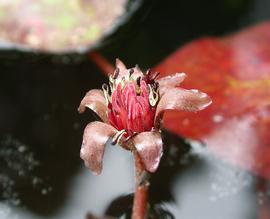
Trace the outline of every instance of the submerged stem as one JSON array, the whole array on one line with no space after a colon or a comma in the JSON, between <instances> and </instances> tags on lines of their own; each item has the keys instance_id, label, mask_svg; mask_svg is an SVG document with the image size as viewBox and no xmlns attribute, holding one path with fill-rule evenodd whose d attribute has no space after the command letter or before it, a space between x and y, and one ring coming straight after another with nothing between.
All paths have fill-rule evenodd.
<instances>
[{"instance_id":1,"label":"submerged stem","mask_svg":"<svg viewBox=\"0 0 270 219\"><path fill-rule=\"evenodd\" d=\"M135 189L132 214L132 219L145 219L146 217L147 212L148 194L149 183L147 179L142 179L145 177L143 177L145 170L144 166L139 155L137 151L134 151L135 172Z\"/></svg>"}]
</instances>

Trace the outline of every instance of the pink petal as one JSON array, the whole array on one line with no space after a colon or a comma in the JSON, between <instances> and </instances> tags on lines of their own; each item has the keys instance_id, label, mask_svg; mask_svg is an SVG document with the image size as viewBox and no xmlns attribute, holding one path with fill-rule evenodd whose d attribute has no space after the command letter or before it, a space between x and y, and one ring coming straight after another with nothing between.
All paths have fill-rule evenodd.
<instances>
[{"instance_id":1,"label":"pink petal","mask_svg":"<svg viewBox=\"0 0 270 219\"><path fill-rule=\"evenodd\" d=\"M82 113L84 112L86 107L87 107L93 111L105 122L107 122L108 118L107 111L107 107L106 102L103 91L102 90L94 89L86 93L85 97L82 100L78 109L80 113Z\"/></svg>"},{"instance_id":2,"label":"pink petal","mask_svg":"<svg viewBox=\"0 0 270 219\"><path fill-rule=\"evenodd\" d=\"M125 65L119 58L116 58L116 67L119 68L120 72L124 70L128 70L127 69Z\"/></svg>"},{"instance_id":3,"label":"pink petal","mask_svg":"<svg viewBox=\"0 0 270 219\"><path fill-rule=\"evenodd\" d=\"M167 76L159 79L157 80L159 84L159 91L162 96L166 91L169 88L173 88L177 86L186 78L186 74L184 73L175 73L177 74Z\"/></svg>"},{"instance_id":4,"label":"pink petal","mask_svg":"<svg viewBox=\"0 0 270 219\"><path fill-rule=\"evenodd\" d=\"M82 145L80 153L80 157L84 160L86 166L91 169L94 173L95 174L100 174L102 169L102 161L104 153L105 144L109 138L114 136L117 132L117 130L113 127L112 126L105 123L96 121L88 124L85 129L84 132Z\"/></svg>"},{"instance_id":5,"label":"pink petal","mask_svg":"<svg viewBox=\"0 0 270 219\"><path fill-rule=\"evenodd\" d=\"M117 79L122 80L120 79L125 78L127 79L129 75L129 70L121 60L117 58L116 61L116 69L120 70L119 71L119 72L116 78Z\"/></svg>"},{"instance_id":6,"label":"pink petal","mask_svg":"<svg viewBox=\"0 0 270 219\"><path fill-rule=\"evenodd\" d=\"M171 89L167 89L167 90L161 98L157 106L157 108L155 118L155 125L157 125L163 114L165 110L176 110L193 111L197 111L205 109L208 106L212 103L212 101L208 95L204 93L197 90L189 90L178 88L169 88Z\"/></svg>"},{"instance_id":7,"label":"pink petal","mask_svg":"<svg viewBox=\"0 0 270 219\"><path fill-rule=\"evenodd\" d=\"M143 162L147 171L151 172L155 172L158 167L162 154L162 150L163 142L162 144L161 134L157 131L152 131L150 132L142 132L135 136L131 139Z\"/></svg>"}]
</instances>

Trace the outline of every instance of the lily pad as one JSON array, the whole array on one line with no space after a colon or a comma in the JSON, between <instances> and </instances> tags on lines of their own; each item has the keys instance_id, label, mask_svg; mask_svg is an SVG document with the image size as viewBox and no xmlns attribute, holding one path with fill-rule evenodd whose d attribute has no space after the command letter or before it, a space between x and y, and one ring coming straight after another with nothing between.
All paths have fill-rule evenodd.
<instances>
[{"instance_id":1,"label":"lily pad","mask_svg":"<svg viewBox=\"0 0 270 219\"><path fill-rule=\"evenodd\" d=\"M104 0L102 1L96 0L13 0L0 0L0 48L13 48L27 50L34 50L46 52L57 52L83 51L97 44L103 37L109 33L122 22L126 17L127 13L128 0ZM129 10L136 8L138 1L133 1Z\"/></svg>"}]
</instances>

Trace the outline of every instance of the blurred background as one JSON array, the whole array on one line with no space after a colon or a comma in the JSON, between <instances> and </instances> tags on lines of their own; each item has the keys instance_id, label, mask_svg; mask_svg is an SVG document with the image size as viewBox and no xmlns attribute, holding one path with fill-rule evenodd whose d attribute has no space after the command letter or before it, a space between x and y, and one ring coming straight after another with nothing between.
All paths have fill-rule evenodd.
<instances>
[{"instance_id":1,"label":"blurred background","mask_svg":"<svg viewBox=\"0 0 270 219\"><path fill-rule=\"evenodd\" d=\"M107 215L117 218L129 218L132 202L133 180L132 155L116 147L107 147L104 162L104 170L101 176L96 177L85 167L79 157L79 153L83 130L87 123L95 119L89 111L80 116L77 112L77 108L86 91L100 87L108 79L88 55L94 50L106 57L112 64L118 56L129 68L138 63L143 70L155 66L179 47L195 39L206 36L223 36L237 31L248 26L270 19L270 0L172 0L168 1L154 0L102 0L0 0L0 219L72 219L93 218L89 213L100 217ZM167 148L160 167L151 180L151 218L220 219L270 219L269 206L270 191L268 181L218 158L198 142L188 141L167 132L165 136Z\"/></svg>"}]
</instances>

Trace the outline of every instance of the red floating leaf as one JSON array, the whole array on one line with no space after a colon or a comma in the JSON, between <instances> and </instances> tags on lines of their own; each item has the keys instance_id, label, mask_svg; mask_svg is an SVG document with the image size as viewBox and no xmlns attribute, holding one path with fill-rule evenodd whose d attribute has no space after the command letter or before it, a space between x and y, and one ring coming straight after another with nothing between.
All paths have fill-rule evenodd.
<instances>
[{"instance_id":1,"label":"red floating leaf","mask_svg":"<svg viewBox=\"0 0 270 219\"><path fill-rule=\"evenodd\" d=\"M195 88L208 94L213 101L212 105L203 111L197 113L181 112L169 112L165 113L164 124L166 128L175 133L188 138L200 140L206 143L208 147L220 156L251 171L263 177L270 178L270 21L248 29L236 34L223 38L205 38L192 42L181 48L171 55L154 69L164 76L176 72L185 72L188 77L180 86L188 89Z\"/></svg>"}]
</instances>

